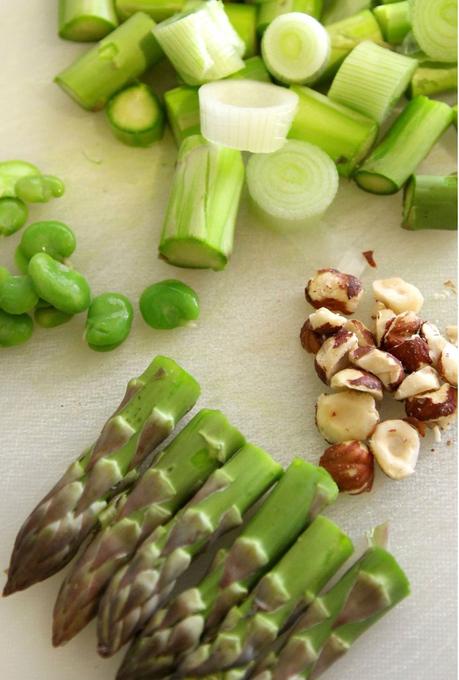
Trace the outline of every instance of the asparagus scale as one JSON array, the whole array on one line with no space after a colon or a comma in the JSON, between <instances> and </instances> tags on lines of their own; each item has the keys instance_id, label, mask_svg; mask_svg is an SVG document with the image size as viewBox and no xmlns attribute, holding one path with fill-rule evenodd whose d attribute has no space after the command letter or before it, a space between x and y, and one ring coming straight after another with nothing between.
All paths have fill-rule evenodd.
<instances>
[{"instance_id":1,"label":"asparagus scale","mask_svg":"<svg viewBox=\"0 0 459 680\"><path fill-rule=\"evenodd\" d=\"M121 494L112 500L104 514L109 519L86 547L62 585L54 609L53 644L57 646L66 642L79 632L96 614L99 600L111 577L133 554L137 546L160 525L166 523L174 514L206 480L210 474L234 454L244 443L244 438L227 420L221 412L204 409L199 412L163 452L156 459L153 466L145 472L131 492Z\"/></svg>"},{"instance_id":2,"label":"asparagus scale","mask_svg":"<svg viewBox=\"0 0 459 680\"><path fill-rule=\"evenodd\" d=\"M104 426L96 443L74 462L50 492L37 506L25 522L16 539L8 571L8 579L3 595L8 595L49 577L64 567L76 553L83 540L94 526L98 516L106 507L111 495L120 490L120 485L132 483L138 474L138 466L151 451L172 432L176 424L195 403L200 393L199 385L192 377L170 358L157 356L141 376L130 381L121 404Z\"/></svg>"},{"instance_id":3,"label":"asparagus scale","mask_svg":"<svg viewBox=\"0 0 459 680\"><path fill-rule=\"evenodd\" d=\"M268 498L229 550L223 550L218 553L215 565L197 587L186 590L152 617L142 634L133 644L124 661L118 676L120 680L141 680L145 678L159 678L172 671L180 657L191 651L218 626L231 607L242 601L262 575L270 568L321 510L336 499L338 491L335 483L324 469L316 467L300 459L295 459L291 464Z\"/></svg>"},{"instance_id":4,"label":"asparagus scale","mask_svg":"<svg viewBox=\"0 0 459 680\"><path fill-rule=\"evenodd\" d=\"M143 543L130 563L118 571L112 579L99 607L98 626L99 652L104 656L111 656L142 627L170 593L179 577L189 566L194 556L213 540L224 532L239 525L245 512L272 484L282 473L282 467L261 449L247 443L228 463L213 473L206 483L183 510L169 523L156 529Z\"/></svg>"}]
</instances>

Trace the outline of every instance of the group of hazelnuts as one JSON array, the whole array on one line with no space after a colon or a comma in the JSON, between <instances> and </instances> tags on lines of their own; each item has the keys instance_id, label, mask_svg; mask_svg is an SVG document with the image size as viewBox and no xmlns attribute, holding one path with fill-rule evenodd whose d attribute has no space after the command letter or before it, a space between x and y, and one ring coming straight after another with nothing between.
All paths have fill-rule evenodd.
<instances>
[{"instance_id":1,"label":"group of hazelnuts","mask_svg":"<svg viewBox=\"0 0 459 680\"><path fill-rule=\"evenodd\" d=\"M316 404L316 424L324 439L331 444L321 457L320 463L333 477L341 491L356 494L372 490L375 459L385 474L397 481L414 473L420 449L420 437L425 435L426 427L433 428L437 435L452 424L457 412L458 355L456 326L448 326L446 339L435 325L418 317L424 301L422 294L416 287L398 277L374 280L373 289L376 306L373 331L359 320L346 318L355 313L364 291L361 281L356 277L331 268L318 270L308 283L305 290L306 300L317 310L311 313L301 329L300 340L305 350L315 355L315 368L320 379L334 391L320 395ZM382 400L386 392L404 403L406 418L382 420L375 403Z\"/></svg>"}]
</instances>

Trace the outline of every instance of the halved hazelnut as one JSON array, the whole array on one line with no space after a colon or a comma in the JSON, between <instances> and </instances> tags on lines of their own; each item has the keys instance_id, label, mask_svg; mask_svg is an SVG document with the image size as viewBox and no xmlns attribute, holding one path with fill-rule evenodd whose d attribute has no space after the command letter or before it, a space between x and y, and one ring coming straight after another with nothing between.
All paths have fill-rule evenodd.
<instances>
[{"instance_id":1,"label":"halved hazelnut","mask_svg":"<svg viewBox=\"0 0 459 680\"><path fill-rule=\"evenodd\" d=\"M304 349L309 353L316 354L320 348L323 343L323 338L319 334L314 332L311 327L309 320L306 320L301 329L300 334L300 341Z\"/></svg>"},{"instance_id":2,"label":"halved hazelnut","mask_svg":"<svg viewBox=\"0 0 459 680\"><path fill-rule=\"evenodd\" d=\"M425 366L431 364L431 360L428 346L425 340L416 335L391 348L390 353L398 359L400 360L406 372L411 372L416 371Z\"/></svg>"},{"instance_id":3,"label":"halved hazelnut","mask_svg":"<svg viewBox=\"0 0 459 680\"><path fill-rule=\"evenodd\" d=\"M405 375L401 362L389 353L376 348L370 348L360 347L349 352L349 358L351 363L366 371L367 371L378 377L386 389L393 392L403 380Z\"/></svg>"},{"instance_id":4,"label":"halved hazelnut","mask_svg":"<svg viewBox=\"0 0 459 680\"><path fill-rule=\"evenodd\" d=\"M367 347L376 346L376 341L375 337L371 331L360 321L356 319L351 319L346 321L344 328L352 332L356 335L358 341L358 345L362 347Z\"/></svg>"},{"instance_id":5,"label":"halved hazelnut","mask_svg":"<svg viewBox=\"0 0 459 680\"><path fill-rule=\"evenodd\" d=\"M376 342L377 346L381 346L383 343L385 335L389 328L392 321L396 316L394 312L390 309L386 308L381 309L377 310L375 320L375 332Z\"/></svg>"},{"instance_id":6,"label":"halved hazelnut","mask_svg":"<svg viewBox=\"0 0 459 680\"><path fill-rule=\"evenodd\" d=\"M437 327L433 324L429 322L424 322L420 330L420 335L427 343L429 349L429 353L433 364L436 366L440 357L443 348L447 341L442 335Z\"/></svg>"},{"instance_id":7,"label":"halved hazelnut","mask_svg":"<svg viewBox=\"0 0 459 680\"><path fill-rule=\"evenodd\" d=\"M383 386L379 378L363 370L352 368L346 368L335 374L331 379L330 386L337 391L344 389L354 390L367 393L379 400L383 400Z\"/></svg>"},{"instance_id":8,"label":"halved hazelnut","mask_svg":"<svg viewBox=\"0 0 459 680\"><path fill-rule=\"evenodd\" d=\"M349 352L353 349L357 347L357 339L354 334L342 329L335 335L327 339L316 354L315 363L316 372L322 381L328 384L333 375L342 369L349 365Z\"/></svg>"},{"instance_id":9,"label":"halved hazelnut","mask_svg":"<svg viewBox=\"0 0 459 680\"><path fill-rule=\"evenodd\" d=\"M450 342L457 346L458 342L458 334L457 325L448 325L446 328L446 335Z\"/></svg>"},{"instance_id":10,"label":"halved hazelnut","mask_svg":"<svg viewBox=\"0 0 459 680\"><path fill-rule=\"evenodd\" d=\"M393 318L383 338L384 349L391 351L392 348L400 344L404 341L417 334L418 334L423 322L418 315L411 311L408 311L398 315Z\"/></svg>"},{"instance_id":11,"label":"halved hazelnut","mask_svg":"<svg viewBox=\"0 0 459 680\"><path fill-rule=\"evenodd\" d=\"M317 309L321 307L326 307L333 311L340 312L347 315L355 312L363 292L363 288L360 280L355 276L343 273L333 268L319 269L314 276L310 279L306 287L305 292L306 298L311 305Z\"/></svg>"},{"instance_id":12,"label":"halved hazelnut","mask_svg":"<svg viewBox=\"0 0 459 680\"><path fill-rule=\"evenodd\" d=\"M369 394L353 391L344 391L332 394L323 394L318 397L316 408L316 423L319 430L325 440L331 443L337 443L352 440L367 440L372 433L379 420L379 414L376 408L375 400Z\"/></svg>"},{"instance_id":13,"label":"halved hazelnut","mask_svg":"<svg viewBox=\"0 0 459 680\"><path fill-rule=\"evenodd\" d=\"M445 383L437 390L408 398L405 403L405 408L407 416L416 418L432 426L437 425L444 428L450 425L457 411L457 389L449 384Z\"/></svg>"},{"instance_id":14,"label":"halved hazelnut","mask_svg":"<svg viewBox=\"0 0 459 680\"><path fill-rule=\"evenodd\" d=\"M442 377L450 384L457 387L458 383L458 373L459 351L457 347L448 341L444 346L438 362L438 369Z\"/></svg>"},{"instance_id":15,"label":"halved hazelnut","mask_svg":"<svg viewBox=\"0 0 459 680\"><path fill-rule=\"evenodd\" d=\"M338 332L346 323L346 318L329 310L325 307L321 307L317 310L309 315L309 320L312 330L320 334L327 335L332 335Z\"/></svg>"},{"instance_id":16,"label":"halved hazelnut","mask_svg":"<svg viewBox=\"0 0 459 680\"><path fill-rule=\"evenodd\" d=\"M359 441L349 441L335 444L327 448L321 458L319 464L328 471L336 483L341 492L347 492L351 494L359 494L365 491L370 491L373 485L374 473L374 458L364 443Z\"/></svg>"},{"instance_id":17,"label":"halved hazelnut","mask_svg":"<svg viewBox=\"0 0 459 680\"><path fill-rule=\"evenodd\" d=\"M373 290L375 299L381 302L391 309L397 314L407 311L418 312L422 307L424 299L418 288L397 276L392 278L375 280L373 283Z\"/></svg>"},{"instance_id":18,"label":"halved hazelnut","mask_svg":"<svg viewBox=\"0 0 459 680\"><path fill-rule=\"evenodd\" d=\"M410 397L425 393L430 391L437 390L440 386L440 380L437 372L432 366L426 366L407 376L394 394L394 398L397 400L404 400Z\"/></svg>"},{"instance_id":19,"label":"halved hazelnut","mask_svg":"<svg viewBox=\"0 0 459 680\"><path fill-rule=\"evenodd\" d=\"M414 473L420 449L420 440L418 431L405 420L386 420L377 425L369 443L370 449L385 474L393 479L400 480Z\"/></svg>"}]
</instances>

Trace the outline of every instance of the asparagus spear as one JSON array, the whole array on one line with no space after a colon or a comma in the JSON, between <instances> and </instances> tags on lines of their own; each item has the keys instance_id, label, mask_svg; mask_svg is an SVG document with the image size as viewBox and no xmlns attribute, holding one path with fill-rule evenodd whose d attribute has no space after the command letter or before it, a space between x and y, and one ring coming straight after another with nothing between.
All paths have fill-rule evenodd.
<instances>
[{"instance_id":1,"label":"asparagus spear","mask_svg":"<svg viewBox=\"0 0 459 680\"><path fill-rule=\"evenodd\" d=\"M457 230L458 224L457 205L458 183L457 175L442 176L420 175L412 175L405 188L403 202L403 227L410 230L431 229Z\"/></svg>"},{"instance_id":2,"label":"asparagus spear","mask_svg":"<svg viewBox=\"0 0 459 680\"><path fill-rule=\"evenodd\" d=\"M179 673L200 677L234 668L239 668L234 674L243 677L250 669L254 661L277 637L293 617L300 613L313 599L354 550L350 540L333 522L319 515L275 567L263 577L252 593L240 607L232 607L215 638L185 657L179 667Z\"/></svg>"},{"instance_id":3,"label":"asparagus spear","mask_svg":"<svg viewBox=\"0 0 459 680\"><path fill-rule=\"evenodd\" d=\"M115 0L115 7L120 18L123 22L135 13L140 11L145 13L152 17L156 23L164 20L183 10L185 4L185 0Z\"/></svg>"},{"instance_id":4,"label":"asparagus spear","mask_svg":"<svg viewBox=\"0 0 459 680\"><path fill-rule=\"evenodd\" d=\"M155 461L154 465L144 473L131 492L122 494L113 499L105 512L110 520L86 547L62 585L54 610L53 642L56 646L68 641L82 629L96 613L100 597L108 582L118 568L127 563L137 547L156 527L167 522L191 495L196 492L214 470L232 456L244 443L244 438L219 411L201 410Z\"/></svg>"},{"instance_id":5,"label":"asparagus spear","mask_svg":"<svg viewBox=\"0 0 459 680\"><path fill-rule=\"evenodd\" d=\"M110 496L121 484L135 481L138 466L153 449L170 434L176 424L195 403L200 391L198 383L172 359L159 356L154 359L141 376L130 381L120 406L108 420L95 444L89 448L70 467L50 492L37 506L25 522L16 539L8 572L8 580L3 594L8 595L47 578L61 569L72 559L83 540L94 526L98 516L106 506Z\"/></svg>"},{"instance_id":6,"label":"asparagus spear","mask_svg":"<svg viewBox=\"0 0 459 680\"><path fill-rule=\"evenodd\" d=\"M98 621L99 652L104 656L111 656L142 627L171 591L180 575L187 569L193 558L213 539L242 522L242 515L267 489L282 474L282 468L262 449L246 444L231 460L213 474L185 508L173 520L163 527L159 527L140 547L130 564L119 570L112 579L100 605Z\"/></svg>"},{"instance_id":7,"label":"asparagus spear","mask_svg":"<svg viewBox=\"0 0 459 680\"><path fill-rule=\"evenodd\" d=\"M118 18L113 5L113 0L59 0L58 32L60 37L64 39L80 42L90 42L97 41L103 38L118 26Z\"/></svg>"},{"instance_id":8,"label":"asparagus spear","mask_svg":"<svg viewBox=\"0 0 459 680\"><path fill-rule=\"evenodd\" d=\"M186 590L168 605L153 616L143 633L129 650L118 676L122 680L161 677L172 671L179 656L192 651L202 638L203 632L207 635L216 627L232 606L243 600L260 577L292 543L319 511L336 499L338 491L336 485L326 471L299 459L295 459L268 498L233 545L229 551L220 551L216 565L197 587Z\"/></svg>"},{"instance_id":9,"label":"asparagus spear","mask_svg":"<svg viewBox=\"0 0 459 680\"><path fill-rule=\"evenodd\" d=\"M272 654L259 664L259 672L254 673L254 680L285 680L301 678L312 680L318 677L333 663L341 657L362 634L409 594L409 582L393 556L384 549L376 546L369 549L328 592L315 600L308 610L298 621L286 642L277 654Z\"/></svg>"},{"instance_id":10,"label":"asparagus spear","mask_svg":"<svg viewBox=\"0 0 459 680\"><path fill-rule=\"evenodd\" d=\"M457 90L458 78L458 73L457 64L449 64L423 61L416 70L412 78L408 93L410 97L414 97L418 95L424 95L429 96L453 90Z\"/></svg>"}]
</instances>

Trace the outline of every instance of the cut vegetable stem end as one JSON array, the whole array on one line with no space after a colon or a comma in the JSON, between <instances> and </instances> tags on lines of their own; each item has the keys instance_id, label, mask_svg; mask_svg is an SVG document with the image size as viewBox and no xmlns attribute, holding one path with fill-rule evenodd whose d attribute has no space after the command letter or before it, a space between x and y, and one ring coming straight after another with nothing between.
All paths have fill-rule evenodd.
<instances>
[{"instance_id":1,"label":"cut vegetable stem end","mask_svg":"<svg viewBox=\"0 0 459 680\"><path fill-rule=\"evenodd\" d=\"M118 26L118 18L113 5L113 0L59 0L59 7L58 30L59 36L64 39L77 42L95 42L105 37Z\"/></svg>"}]
</instances>

